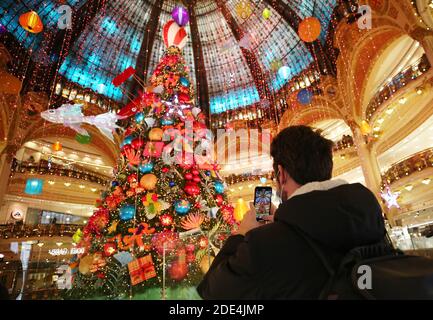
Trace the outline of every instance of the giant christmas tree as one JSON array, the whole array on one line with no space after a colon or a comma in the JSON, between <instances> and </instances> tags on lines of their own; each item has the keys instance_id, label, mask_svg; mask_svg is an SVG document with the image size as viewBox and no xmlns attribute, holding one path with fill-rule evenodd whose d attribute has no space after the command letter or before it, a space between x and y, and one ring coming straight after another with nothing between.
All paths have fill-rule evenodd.
<instances>
[{"instance_id":1,"label":"giant christmas tree","mask_svg":"<svg viewBox=\"0 0 433 320\"><path fill-rule=\"evenodd\" d=\"M187 298L207 270L212 258L234 227L233 209L228 203L224 191L225 186L218 172L218 167L204 151L210 148L211 140L205 122L206 117L194 103L193 89L180 47L184 44L186 33L171 20L164 28L164 36L168 49L155 70L148 84L138 96L117 114L127 120L120 156L110 190L104 193L98 203L98 209L89 220L83 231L75 233L74 242L85 250L72 262L73 274L73 286L66 294L66 298L82 299L87 298L119 299L162 298ZM112 82L118 85L133 74L134 70L130 68Z\"/></svg>"}]
</instances>

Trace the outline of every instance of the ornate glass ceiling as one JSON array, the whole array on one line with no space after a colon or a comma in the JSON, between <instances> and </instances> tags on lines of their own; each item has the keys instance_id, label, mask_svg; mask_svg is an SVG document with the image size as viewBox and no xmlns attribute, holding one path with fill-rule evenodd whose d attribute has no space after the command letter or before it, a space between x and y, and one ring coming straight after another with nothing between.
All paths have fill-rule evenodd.
<instances>
[{"instance_id":1,"label":"ornate glass ceiling","mask_svg":"<svg viewBox=\"0 0 433 320\"><path fill-rule=\"evenodd\" d=\"M185 28L189 36L189 41L183 52L191 73L191 78L197 86L196 80L199 57L194 56L193 46L198 46L192 39L200 42L209 98L210 111L214 114L260 102L263 96L257 86L257 73L263 75L271 94L277 91L289 80L300 73L313 63L315 58L308 47L298 38L297 31L271 6L277 2L292 11L301 19L310 16L315 16L321 21L322 29L320 40L323 44L327 36L330 19L337 0L247 0L253 12L246 20L239 16L236 9L240 0L196 0L192 9L195 13L199 36L191 34L191 29L189 25ZM164 0L158 14L157 26L153 37L149 37L149 22L155 5L161 4L161 0L107 0L100 11L94 14L82 33L71 45L68 52L59 69L59 73L67 79L122 103L127 101L124 92L131 86L128 82L122 90L111 85L112 78L129 66L136 67L138 61L144 57L147 62L147 78L151 75L165 49L162 39L162 27L171 17L171 10L181 2L173 0ZM44 23L45 29L53 31L60 15L55 10L61 2L53 0L38 1L34 0L1 0L0 22L26 47L41 51L45 41L44 32L38 35L28 34L18 25L18 18L21 14L30 10L37 11ZM276 61L289 67L289 76L283 80L271 66ZM75 12L91 0L68 0L61 3L70 5ZM258 62L253 66L246 58L245 51L242 47L247 49ZM269 19L264 19L261 12L268 7L271 11ZM188 5L191 1L184 1L184 5Z\"/></svg>"}]
</instances>

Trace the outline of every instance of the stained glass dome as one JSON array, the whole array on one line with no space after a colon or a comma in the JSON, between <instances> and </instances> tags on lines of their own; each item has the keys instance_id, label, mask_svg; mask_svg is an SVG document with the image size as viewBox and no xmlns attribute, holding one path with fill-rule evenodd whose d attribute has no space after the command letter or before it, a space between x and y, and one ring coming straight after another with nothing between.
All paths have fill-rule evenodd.
<instances>
[{"instance_id":1,"label":"stained glass dome","mask_svg":"<svg viewBox=\"0 0 433 320\"><path fill-rule=\"evenodd\" d=\"M171 17L171 12L176 5L184 5L194 17L185 28L190 40L183 50L200 103L207 104L210 113L215 114L259 103L282 88L285 84L311 66L319 58L309 45L300 40L295 25L304 18L313 16L319 19L322 28L318 44L326 47L330 23L338 0L264 0L197 0L193 1L121 0L101 1L83 0L46 1L22 0L17 4L15 0L2 0L0 6L0 22L20 43L33 52L33 58L40 63L51 63L59 57L48 53L50 44L47 34L56 34L60 14L56 10L61 4L71 6L75 18L80 15L87 15L89 19L81 19L80 34L63 42L69 48L59 61L58 74L67 80L94 91L120 103L127 103L126 93L132 87L130 82L117 89L110 81L129 65L142 71L144 80L151 75L165 49L162 37L162 27ZM27 33L19 26L18 17L29 10L35 10L41 18L47 31L36 35ZM239 14L239 4L248 6L251 12L247 19ZM283 65L288 67L284 78L276 72L275 65ZM270 10L269 18L264 18L262 12L266 9Z\"/></svg>"}]
</instances>

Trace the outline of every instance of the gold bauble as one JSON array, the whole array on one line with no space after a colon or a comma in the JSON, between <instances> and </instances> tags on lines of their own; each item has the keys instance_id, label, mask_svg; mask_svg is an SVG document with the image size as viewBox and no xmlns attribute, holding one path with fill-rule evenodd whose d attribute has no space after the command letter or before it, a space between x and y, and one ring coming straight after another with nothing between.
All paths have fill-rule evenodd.
<instances>
[{"instance_id":1,"label":"gold bauble","mask_svg":"<svg viewBox=\"0 0 433 320\"><path fill-rule=\"evenodd\" d=\"M149 191L154 190L156 186L157 181L157 177L153 174L145 174L140 180L140 185L145 189Z\"/></svg>"},{"instance_id":2,"label":"gold bauble","mask_svg":"<svg viewBox=\"0 0 433 320\"><path fill-rule=\"evenodd\" d=\"M200 264L200 268L204 275L205 274L208 272L208 271L215 257L206 255L201 259Z\"/></svg>"},{"instance_id":3,"label":"gold bauble","mask_svg":"<svg viewBox=\"0 0 433 320\"><path fill-rule=\"evenodd\" d=\"M93 255L88 255L80 259L79 268L79 272L84 275L89 274L90 272L91 267L93 264L94 259Z\"/></svg>"},{"instance_id":4,"label":"gold bauble","mask_svg":"<svg viewBox=\"0 0 433 320\"><path fill-rule=\"evenodd\" d=\"M154 128L150 130L149 135L149 139L153 141L161 141L163 137L163 130L160 128Z\"/></svg>"}]
</instances>

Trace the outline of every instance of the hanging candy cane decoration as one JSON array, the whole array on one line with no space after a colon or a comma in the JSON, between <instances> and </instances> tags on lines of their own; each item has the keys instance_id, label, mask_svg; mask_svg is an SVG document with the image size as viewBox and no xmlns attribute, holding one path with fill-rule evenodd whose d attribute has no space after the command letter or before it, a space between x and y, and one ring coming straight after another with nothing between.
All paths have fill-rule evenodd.
<instances>
[{"instance_id":1,"label":"hanging candy cane decoration","mask_svg":"<svg viewBox=\"0 0 433 320\"><path fill-rule=\"evenodd\" d=\"M171 46L175 46L181 49L186 45L188 38L188 36L184 28L180 27L174 20L169 20L165 25L163 29L163 36L164 42L167 48Z\"/></svg>"}]
</instances>

